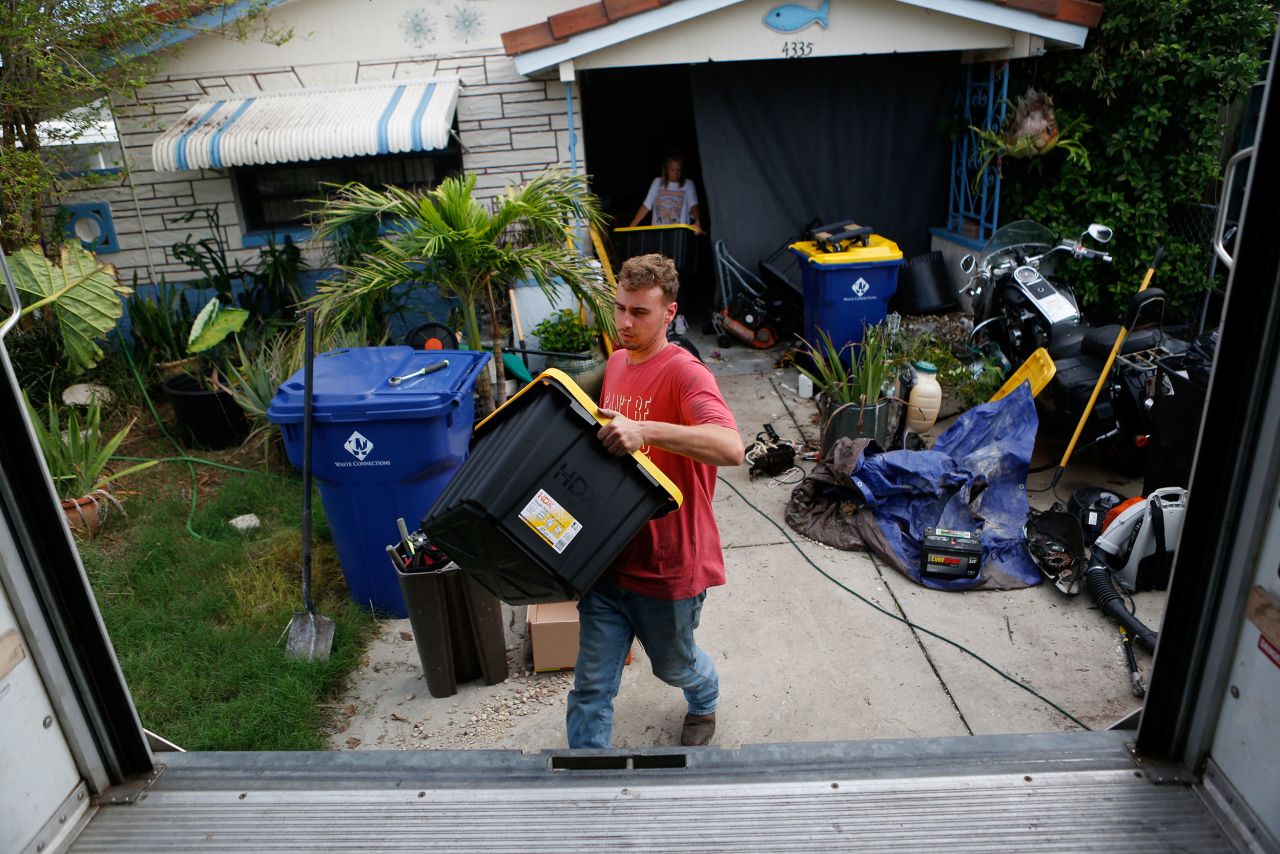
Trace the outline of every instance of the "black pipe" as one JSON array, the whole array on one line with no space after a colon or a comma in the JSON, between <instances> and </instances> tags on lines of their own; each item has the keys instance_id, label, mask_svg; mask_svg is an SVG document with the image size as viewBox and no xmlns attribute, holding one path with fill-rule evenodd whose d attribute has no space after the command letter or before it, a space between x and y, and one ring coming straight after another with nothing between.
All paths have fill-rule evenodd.
<instances>
[{"instance_id":1,"label":"black pipe","mask_svg":"<svg viewBox=\"0 0 1280 854\"><path fill-rule=\"evenodd\" d=\"M1154 652L1157 638L1157 634L1147 627L1125 608L1123 601L1114 584L1110 569L1102 565L1092 565L1085 572L1085 582L1095 602L1101 611L1110 616L1130 632L1137 643L1150 653Z\"/></svg>"}]
</instances>

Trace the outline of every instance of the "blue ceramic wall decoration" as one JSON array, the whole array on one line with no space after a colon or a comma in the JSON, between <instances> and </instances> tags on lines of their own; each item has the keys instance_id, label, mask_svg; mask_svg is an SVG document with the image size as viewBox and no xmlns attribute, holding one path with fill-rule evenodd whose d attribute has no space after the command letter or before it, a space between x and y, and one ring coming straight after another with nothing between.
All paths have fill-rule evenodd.
<instances>
[{"instance_id":1,"label":"blue ceramic wall decoration","mask_svg":"<svg viewBox=\"0 0 1280 854\"><path fill-rule=\"evenodd\" d=\"M436 34L436 26L430 14L424 9L418 8L408 10L404 13L400 22L400 30L405 41L416 48L423 48L429 43L434 42Z\"/></svg>"},{"instance_id":2,"label":"blue ceramic wall decoration","mask_svg":"<svg viewBox=\"0 0 1280 854\"><path fill-rule=\"evenodd\" d=\"M467 43L483 35L484 23L484 17L481 11L473 5L467 4L458 4L446 16L449 20L455 36L463 42Z\"/></svg>"},{"instance_id":3,"label":"blue ceramic wall decoration","mask_svg":"<svg viewBox=\"0 0 1280 854\"><path fill-rule=\"evenodd\" d=\"M100 254L113 253L120 250L113 224L110 206L108 202L91 202L78 204L68 204L63 206L65 217L64 232L67 237L78 238L85 249Z\"/></svg>"},{"instance_id":4,"label":"blue ceramic wall decoration","mask_svg":"<svg viewBox=\"0 0 1280 854\"><path fill-rule=\"evenodd\" d=\"M828 26L828 21L830 0L824 0L816 10L796 3L784 3L773 8L763 17L763 23L769 28L781 33L793 33L803 29L811 24L816 23L825 30Z\"/></svg>"}]
</instances>

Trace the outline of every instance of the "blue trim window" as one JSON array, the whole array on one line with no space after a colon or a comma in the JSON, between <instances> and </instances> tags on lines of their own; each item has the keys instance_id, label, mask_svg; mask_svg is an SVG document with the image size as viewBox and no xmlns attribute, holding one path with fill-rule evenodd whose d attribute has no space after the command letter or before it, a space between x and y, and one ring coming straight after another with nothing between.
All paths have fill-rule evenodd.
<instances>
[{"instance_id":1,"label":"blue trim window","mask_svg":"<svg viewBox=\"0 0 1280 854\"><path fill-rule=\"evenodd\" d=\"M92 202L64 205L63 210L67 216L64 233L69 238L78 238L85 249L100 254L114 253L119 250L118 240L115 232L109 202Z\"/></svg>"},{"instance_id":2,"label":"blue trim window","mask_svg":"<svg viewBox=\"0 0 1280 854\"><path fill-rule=\"evenodd\" d=\"M310 213L327 191L325 184L339 185L354 181L376 188L391 186L425 189L433 188L445 177L462 174L461 151L452 148L422 153L305 162L234 168L233 174L247 240L257 233L295 234L305 233Z\"/></svg>"},{"instance_id":3,"label":"blue trim window","mask_svg":"<svg viewBox=\"0 0 1280 854\"><path fill-rule=\"evenodd\" d=\"M975 127L999 131L1005 123L1008 80L1008 61L965 65L965 78L960 97L960 108L964 129L952 143L951 174L947 231L981 245L998 229L1000 190L999 163L991 163L978 181L977 176L982 164L977 135L968 128Z\"/></svg>"}]
</instances>

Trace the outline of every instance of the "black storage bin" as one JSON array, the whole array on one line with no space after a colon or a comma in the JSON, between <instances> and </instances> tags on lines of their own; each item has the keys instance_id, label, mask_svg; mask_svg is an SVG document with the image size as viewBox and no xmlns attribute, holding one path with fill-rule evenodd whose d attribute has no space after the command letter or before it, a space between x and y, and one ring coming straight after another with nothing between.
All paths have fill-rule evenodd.
<instances>
[{"instance_id":1,"label":"black storage bin","mask_svg":"<svg viewBox=\"0 0 1280 854\"><path fill-rule=\"evenodd\" d=\"M470 454L421 523L423 532L470 576L510 605L561 601L581 596L647 521L678 508L683 498L677 488L641 453L619 458L607 452L596 435L603 422L596 415L596 405L562 372L552 369L543 373L475 428Z\"/></svg>"},{"instance_id":2,"label":"black storage bin","mask_svg":"<svg viewBox=\"0 0 1280 854\"><path fill-rule=\"evenodd\" d=\"M504 681L508 675L501 605L495 597L464 574L453 562L437 568L406 570L402 563L397 563L396 570L430 695L439 698L455 695L458 683L481 678L487 686Z\"/></svg>"},{"instance_id":3,"label":"black storage bin","mask_svg":"<svg viewBox=\"0 0 1280 854\"><path fill-rule=\"evenodd\" d=\"M1206 388L1184 375L1187 357L1173 356L1156 360L1159 367L1151 416L1151 436L1147 450L1143 494L1148 495L1162 487L1188 487L1207 392Z\"/></svg>"},{"instance_id":4,"label":"black storage bin","mask_svg":"<svg viewBox=\"0 0 1280 854\"><path fill-rule=\"evenodd\" d=\"M700 271L697 240L698 234L692 226L679 224L656 226L639 226L618 228L614 230L614 240L619 252L619 266L629 258L654 253L663 255L673 260L682 283L690 279Z\"/></svg>"},{"instance_id":5,"label":"black storage bin","mask_svg":"<svg viewBox=\"0 0 1280 854\"><path fill-rule=\"evenodd\" d=\"M912 315L942 313L956 309L959 304L958 295L948 273L942 251L933 251L906 259L899 271L897 290L890 301L890 308L898 313Z\"/></svg>"}]
</instances>

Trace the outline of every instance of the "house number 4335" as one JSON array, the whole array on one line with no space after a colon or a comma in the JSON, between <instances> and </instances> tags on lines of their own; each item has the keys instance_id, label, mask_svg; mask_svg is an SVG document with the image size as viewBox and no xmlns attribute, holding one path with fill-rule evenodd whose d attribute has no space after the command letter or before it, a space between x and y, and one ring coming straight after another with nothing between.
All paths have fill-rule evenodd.
<instances>
[{"instance_id":1,"label":"house number 4335","mask_svg":"<svg viewBox=\"0 0 1280 854\"><path fill-rule=\"evenodd\" d=\"M785 58L797 58L808 57L813 54L813 43L805 41L788 41L783 43L782 53Z\"/></svg>"}]
</instances>

